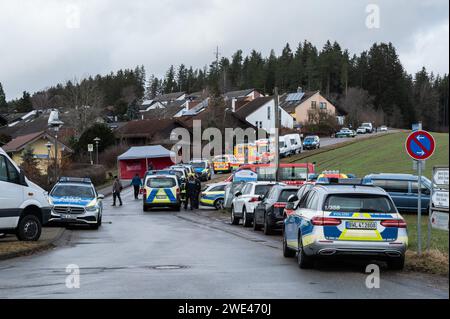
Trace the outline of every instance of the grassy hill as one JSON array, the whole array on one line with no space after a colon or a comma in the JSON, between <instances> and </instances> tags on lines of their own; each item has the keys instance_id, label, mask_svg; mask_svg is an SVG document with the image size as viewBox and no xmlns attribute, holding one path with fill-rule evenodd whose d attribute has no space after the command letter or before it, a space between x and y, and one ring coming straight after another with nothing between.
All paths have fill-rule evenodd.
<instances>
[{"instance_id":1,"label":"grassy hill","mask_svg":"<svg viewBox=\"0 0 450 319\"><path fill-rule=\"evenodd\" d=\"M299 161L304 162L316 162L316 171L320 172L324 170L339 170L342 172L355 173L359 178L371 173L409 173L414 174L412 159L407 155L404 144L409 133L403 132L401 133L390 134L353 143L338 148L304 157ZM432 171L434 165L449 165L449 134L439 133L433 133L437 146L434 155L426 162L425 175L430 178Z\"/></svg>"}]
</instances>

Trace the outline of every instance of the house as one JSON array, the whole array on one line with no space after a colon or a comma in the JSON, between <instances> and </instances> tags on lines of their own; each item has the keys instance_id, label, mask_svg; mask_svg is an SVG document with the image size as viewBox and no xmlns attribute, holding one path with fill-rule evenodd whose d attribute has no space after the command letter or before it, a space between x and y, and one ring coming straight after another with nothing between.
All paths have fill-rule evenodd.
<instances>
[{"instance_id":1,"label":"house","mask_svg":"<svg viewBox=\"0 0 450 319\"><path fill-rule=\"evenodd\" d=\"M140 120L130 121L115 131L116 138L118 139L118 142L129 145L142 145L159 144L166 145L171 144L170 139L170 134L172 130L180 126L172 119L146 119Z\"/></svg>"},{"instance_id":2,"label":"house","mask_svg":"<svg viewBox=\"0 0 450 319\"><path fill-rule=\"evenodd\" d=\"M182 101L186 99L186 93L184 92L174 92L176 93L171 93L160 95L156 97L153 99L144 100L140 106L139 108L140 112L146 112L153 109L163 109L169 104L175 101Z\"/></svg>"},{"instance_id":3,"label":"house","mask_svg":"<svg viewBox=\"0 0 450 319\"><path fill-rule=\"evenodd\" d=\"M8 124L8 120L7 117L1 114L0 115L0 127L5 126Z\"/></svg>"},{"instance_id":4,"label":"house","mask_svg":"<svg viewBox=\"0 0 450 319\"><path fill-rule=\"evenodd\" d=\"M317 110L324 111L328 112L333 115L337 115L336 107L324 97L321 95L320 91L314 91L304 92L300 89L295 93L291 93L284 95L280 102L280 107L294 118L294 126L298 126L302 123L308 122L311 118L310 111Z\"/></svg>"},{"instance_id":5,"label":"house","mask_svg":"<svg viewBox=\"0 0 450 319\"><path fill-rule=\"evenodd\" d=\"M239 108L235 109L235 113L242 118L243 118L249 123L260 129L263 129L267 132L271 132L272 129L275 128L275 101L273 96L269 97L261 97L257 98L250 102L245 104ZM281 127L290 128L291 130L294 126L294 121L292 116L282 108L279 108L280 114L280 119Z\"/></svg>"},{"instance_id":6,"label":"house","mask_svg":"<svg viewBox=\"0 0 450 319\"><path fill-rule=\"evenodd\" d=\"M247 101L251 101L255 99L260 97L264 97L264 94L255 89L247 89L245 90L231 91L224 94L224 98L227 102L227 100L238 99L246 99Z\"/></svg>"},{"instance_id":7,"label":"house","mask_svg":"<svg viewBox=\"0 0 450 319\"><path fill-rule=\"evenodd\" d=\"M55 146L54 148L55 138L45 131L40 131L42 132L33 133L16 137L2 147L4 151L10 155L14 162L20 165L22 162L22 156L25 150L31 149L35 158L39 161L38 166L42 173L46 174L50 159L55 158ZM65 152L73 153L72 149L58 140L58 162L60 164ZM50 142L52 145L49 150L46 144Z\"/></svg>"}]
</instances>

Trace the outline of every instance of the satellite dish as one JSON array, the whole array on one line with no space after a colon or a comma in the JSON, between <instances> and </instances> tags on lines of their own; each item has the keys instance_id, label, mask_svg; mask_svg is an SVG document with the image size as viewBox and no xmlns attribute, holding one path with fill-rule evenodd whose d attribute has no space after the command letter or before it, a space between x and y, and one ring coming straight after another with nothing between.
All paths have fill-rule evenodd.
<instances>
[{"instance_id":1,"label":"satellite dish","mask_svg":"<svg viewBox=\"0 0 450 319\"><path fill-rule=\"evenodd\" d=\"M52 110L49 117L48 122L48 126L56 128L61 126L64 124L63 122L59 120L59 114L58 110Z\"/></svg>"}]
</instances>

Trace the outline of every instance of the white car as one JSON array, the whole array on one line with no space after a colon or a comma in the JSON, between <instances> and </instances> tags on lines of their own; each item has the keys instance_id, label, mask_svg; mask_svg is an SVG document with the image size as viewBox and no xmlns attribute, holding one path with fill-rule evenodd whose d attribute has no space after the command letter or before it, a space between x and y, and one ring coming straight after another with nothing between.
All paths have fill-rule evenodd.
<instances>
[{"instance_id":1,"label":"white car","mask_svg":"<svg viewBox=\"0 0 450 319\"><path fill-rule=\"evenodd\" d=\"M384 126L384 125L380 127L380 131L383 132L387 132L388 130L387 126Z\"/></svg>"},{"instance_id":2,"label":"white car","mask_svg":"<svg viewBox=\"0 0 450 319\"><path fill-rule=\"evenodd\" d=\"M366 134L367 132L366 128L364 127L358 127L358 129L356 131L357 134Z\"/></svg>"},{"instance_id":3,"label":"white car","mask_svg":"<svg viewBox=\"0 0 450 319\"><path fill-rule=\"evenodd\" d=\"M253 217L255 208L260 201L262 196L264 196L272 187L272 186L278 184L275 182L249 182L245 184L241 190L236 192L234 198L232 202L231 213L231 222L235 225L239 224L239 220L243 218L243 227L250 227L253 220Z\"/></svg>"},{"instance_id":4,"label":"white car","mask_svg":"<svg viewBox=\"0 0 450 319\"><path fill-rule=\"evenodd\" d=\"M7 234L15 234L19 240L28 241L37 241L41 234L42 226L48 222L51 212L51 206L49 202L47 193L40 187L29 180L19 168L0 147L0 233Z\"/></svg>"},{"instance_id":5,"label":"white car","mask_svg":"<svg viewBox=\"0 0 450 319\"><path fill-rule=\"evenodd\" d=\"M292 154L300 154L302 151L302 144L300 136L300 134L288 134L284 136L290 140L290 141L292 152Z\"/></svg>"}]
</instances>

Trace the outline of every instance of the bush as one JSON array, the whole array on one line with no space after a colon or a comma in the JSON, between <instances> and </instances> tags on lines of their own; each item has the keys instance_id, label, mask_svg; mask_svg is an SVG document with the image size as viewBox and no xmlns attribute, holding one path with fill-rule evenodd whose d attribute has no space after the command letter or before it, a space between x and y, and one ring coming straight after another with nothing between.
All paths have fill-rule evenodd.
<instances>
[{"instance_id":1,"label":"bush","mask_svg":"<svg viewBox=\"0 0 450 319\"><path fill-rule=\"evenodd\" d=\"M106 180L107 180L106 175L106 168L102 165L77 164L73 164L70 169L67 169L61 172L60 176L75 177L80 177L82 178L87 177L91 179L94 185L98 186L105 184Z\"/></svg>"},{"instance_id":2,"label":"bush","mask_svg":"<svg viewBox=\"0 0 450 319\"><path fill-rule=\"evenodd\" d=\"M117 164L117 157L127 151L129 147L125 145L115 145L109 147L99 155L99 162L107 168L112 169L110 168L115 168Z\"/></svg>"}]
</instances>

